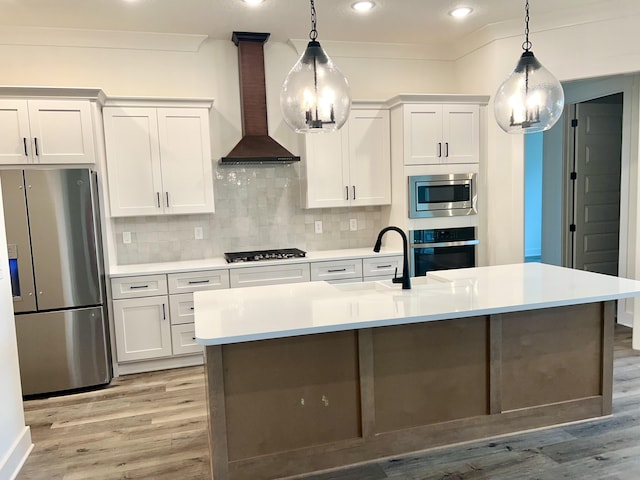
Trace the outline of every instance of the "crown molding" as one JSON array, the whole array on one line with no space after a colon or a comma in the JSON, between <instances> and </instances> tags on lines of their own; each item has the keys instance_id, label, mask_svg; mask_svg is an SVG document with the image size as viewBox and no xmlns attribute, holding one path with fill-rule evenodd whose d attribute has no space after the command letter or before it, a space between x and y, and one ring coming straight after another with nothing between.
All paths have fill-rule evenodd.
<instances>
[{"instance_id":1,"label":"crown molding","mask_svg":"<svg viewBox=\"0 0 640 480\"><path fill-rule=\"evenodd\" d=\"M0 45L7 45L46 46L92 48L123 49L192 52L197 52L208 35L154 33L104 30L74 29L35 27L19 27L5 26L0 28Z\"/></svg>"}]
</instances>

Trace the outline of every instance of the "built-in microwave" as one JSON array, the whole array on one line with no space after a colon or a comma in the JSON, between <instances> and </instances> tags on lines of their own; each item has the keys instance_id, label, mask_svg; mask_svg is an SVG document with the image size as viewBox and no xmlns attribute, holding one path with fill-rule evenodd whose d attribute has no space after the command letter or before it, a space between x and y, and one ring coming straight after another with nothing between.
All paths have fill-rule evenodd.
<instances>
[{"instance_id":1,"label":"built-in microwave","mask_svg":"<svg viewBox=\"0 0 640 480\"><path fill-rule=\"evenodd\" d=\"M439 217L476 214L476 173L466 173L462 174L449 174L408 176L408 184L409 218Z\"/></svg>"}]
</instances>

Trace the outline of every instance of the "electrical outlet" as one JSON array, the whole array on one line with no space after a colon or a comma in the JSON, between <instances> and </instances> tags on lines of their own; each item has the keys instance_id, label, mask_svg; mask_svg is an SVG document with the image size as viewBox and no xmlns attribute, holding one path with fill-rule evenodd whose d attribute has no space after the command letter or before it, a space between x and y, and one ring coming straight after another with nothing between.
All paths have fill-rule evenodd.
<instances>
[{"instance_id":1,"label":"electrical outlet","mask_svg":"<svg viewBox=\"0 0 640 480\"><path fill-rule=\"evenodd\" d=\"M322 226L322 222L321 220L317 220L314 224L315 228L315 233L318 234L322 234L323 230Z\"/></svg>"},{"instance_id":2,"label":"electrical outlet","mask_svg":"<svg viewBox=\"0 0 640 480\"><path fill-rule=\"evenodd\" d=\"M196 240L202 240L203 238L203 228L201 227L195 227L194 230L194 236Z\"/></svg>"},{"instance_id":3,"label":"electrical outlet","mask_svg":"<svg viewBox=\"0 0 640 480\"><path fill-rule=\"evenodd\" d=\"M122 233L122 239L124 244L131 244L131 232L126 231Z\"/></svg>"},{"instance_id":4,"label":"electrical outlet","mask_svg":"<svg viewBox=\"0 0 640 480\"><path fill-rule=\"evenodd\" d=\"M358 228L357 223L357 219L350 219L349 223L349 227L350 231L357 231Z\"/></svg>"}]
</instances>

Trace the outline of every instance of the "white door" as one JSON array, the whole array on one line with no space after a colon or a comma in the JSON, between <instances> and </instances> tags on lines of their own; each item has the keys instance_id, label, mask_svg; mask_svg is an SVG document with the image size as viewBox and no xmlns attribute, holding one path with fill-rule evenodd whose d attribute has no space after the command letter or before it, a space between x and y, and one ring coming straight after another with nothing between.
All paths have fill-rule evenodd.
<instances>
[{"instance_id":1,"label":"white door","mask_svg":"<svg viewBox=\"0 0 640 480\"><path fill-rule=\"evenodd\" d=\"M111 216L128 216L157 215L164 211L164 205L158 136L156 108L120 107L105 107L103 111Z\"/></svg>"},{"instance_id":2,"label":"white door","mask_svg":"<svg viewBox=\"0 0 640 480\"><path fill-rule=\"evenodd\" d=\"M349 146L349 174L351 194L351 205L357 206L364 205L382 205L391 203L391 178L390 145L389 112L385 110L356 110L351 113L348 124Z\"/></svg>"},{"instance_id":3,"label":"white door","mask_svg":"<svg viewBox=\"0 0 640 480\"><path fill-rule=\"evenodd\" d=\"M444 163L479 163L479 105L445 105L443 108L443 148L442 159Z\"/></svg>"},{"instance_id":4,"label":"white door","mask_svg":"<svg viewBox=\"0 0 640 480\"><path fill-rule=\"evenodd\" d=\"M576 106L577 127L575 129L575 170L576 174L574 199L575 229L573 236L573 268L614 275L618 274L619 253L620 199L622 122L622 104L581 103Z\"/></svg>"},{"instance_id":5,"label":"white door","mask_svg":"<svg viewBox=\"0 0 640 480\"><path fill-rule=\"evenodd\" d=\"M158 120L158 133L162 171L163 201L166 213L178 214L185 213L214 213L214 199L210 139L209 134L208 108L162 108L157 110Z\"/></svg>"},{"instance_id":6,"label":"white door","mask_svg":"<svg viewBox=\"0 0 640 480\"><path fill-rule=\"evenodd\" d=\"M442 106L437 104L409 104L404 106L403 120L404 126L404 164L409 165L432 164L440 164L443 152L442 133Z\"/></svg>"},{"instance_id":7,"label":"white door","mask_svg":"<svg viewBox=\"0 0 640 480\"><path fill-rule=\"evenodd\" d=\"M304 134L304 143L303 168L306 185L305 206L309 208L322 208L346 206L350 197L348 174L348 137L347 133L348 127L348 121L338 132L326 133Z\"/></svg>"},{"instance_id":8,"label":"white door","mask_svg":"<svg viewBox=\"0 0 640 480\"><path fill-rule=\"evenodd\" d=\"M172 354L171 329L168 306L165 295L161 297L147 297L118 300L113 300L114 314L114 323L116 336L117 358L119 362L148 359L170 356Z\"/></svg>"},{"instance_id":9,"label":"white door","mask_svg":"<svg viewBox=\"0 0 640 480\"><path fill-rule=\"evenodd\" d=\"M30 129L32 137L32 151L34 162L42 164L88 164L95 163L95 152L93 126L89 101L77 100L28 100Z\"/></svg>"},{"instance_id":10,"label":"white door","mask_svg":"<svg viewBox=\"0 0 640 480\"><path fill-rule=\"evenodd\" d=\"M29 163L31 159L31 135L29 129L29 122L27 104L25 100L3 100L0 100L0 164L7 165L16 165Z\"/></svg>"}]
</instances>

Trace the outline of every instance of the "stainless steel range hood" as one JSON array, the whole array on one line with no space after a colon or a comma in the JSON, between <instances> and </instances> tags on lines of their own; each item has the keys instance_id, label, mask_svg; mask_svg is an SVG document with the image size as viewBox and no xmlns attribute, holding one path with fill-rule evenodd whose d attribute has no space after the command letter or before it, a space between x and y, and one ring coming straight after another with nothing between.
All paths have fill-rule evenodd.
<instances>
[{"instance_id":1,"label":"stainless steel range hood","mask_svg":"<svg viewBox=\"0 0 640 480\"><path fill-rule=\"evenodd\" d=\"M239 71L243 137L227 156L221 158L221 164L241 164L288 163L299 161L300 157L294 155L268 135L264 59L263 45L269 37L270 33L233 32L232 40L238 48Z\"/></svg>"}]
</instances>

